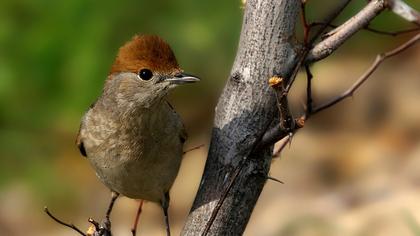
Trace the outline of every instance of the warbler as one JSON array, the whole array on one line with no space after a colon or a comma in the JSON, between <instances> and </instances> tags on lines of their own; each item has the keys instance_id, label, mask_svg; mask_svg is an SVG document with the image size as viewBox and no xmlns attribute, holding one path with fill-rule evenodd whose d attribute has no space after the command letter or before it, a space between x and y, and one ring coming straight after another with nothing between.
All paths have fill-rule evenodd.
<instances>
[{"instance_id":1,"label":"warbler","mask_svg":"<svg viewBox=\"0 0 420 236\"><path fill-rule=\"evenodd\" d=\"M139 215L141 211L142 200L159 203L162 207L165 218L167 235L171 235L168 216L169 196L169 191L178 173L183 154L183 145L186 140L187 135L180 117L166 100L167 93L179 85L200 81L197 77L184 73L178 64L174 54L169 45L158 36L150 35L136 35L131 40L121 47L105 82L102 94L89 108L82 119L78 136L76 142L81 154L87 158L99 178L113 193L112 199L107 211L106 218L109 223L109 218L114 202L119 194L134 199L141 199L132 232L135 235Z\"/></svg>"}]
</instances>

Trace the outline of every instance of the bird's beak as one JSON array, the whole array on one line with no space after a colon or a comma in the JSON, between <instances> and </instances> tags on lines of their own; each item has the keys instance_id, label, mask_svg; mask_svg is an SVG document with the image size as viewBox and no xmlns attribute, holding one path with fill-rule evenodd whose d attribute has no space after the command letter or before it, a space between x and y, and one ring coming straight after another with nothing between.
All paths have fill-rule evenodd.
<instances>
[{"instance_id":1,"label":"bird's beak","mask_svg":"<svg viewBox=\"0 0 420 236\"><path fill-rule=\"evenodd\" d=\"M169 78L165 79L172 84L180 84L191 83L200 81L200 79L192 75L191 75L184 73L179 73L174 76L174 77Z\"/></svg>"}]
</instances>

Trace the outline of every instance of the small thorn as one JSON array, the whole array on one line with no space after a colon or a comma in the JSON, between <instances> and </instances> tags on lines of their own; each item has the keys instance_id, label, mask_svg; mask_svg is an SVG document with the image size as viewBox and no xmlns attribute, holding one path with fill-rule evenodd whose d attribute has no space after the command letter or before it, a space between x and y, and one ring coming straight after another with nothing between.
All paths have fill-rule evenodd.
<instances>
[{"instance_id":1,"label":"small thorn","mask_svg":"<svg viewBox=\"0 0 420 236\"><path fill-rule=\"evenodd\" d=\"M267 176L267 179L270 180L283 184L284 184L284 182L277 179L273 177L269 176Z\"/></svg>"},{"instance_id":2,"label":"small thorn","mask_svg":"<svg viewBox=\"0 0 420 236\"><path fill-rule=\"evenodd\" d=\"M291 146L293 134L291 131L288 135L289 137L287 141L288 143L289 149Z\"/></svg>"},{"instance_id":3,"label":"small thorn","mask_svg":"<svg viewBox=\"0 0 420 236\"><path fill-rule=\"evenodd\" d=\"M199 149L200 149L200 148L205 146L205 144L202 144L191 148L184 151L183 150L183 154L185 154L192 151Z\"/></svg>"}]
</instances>

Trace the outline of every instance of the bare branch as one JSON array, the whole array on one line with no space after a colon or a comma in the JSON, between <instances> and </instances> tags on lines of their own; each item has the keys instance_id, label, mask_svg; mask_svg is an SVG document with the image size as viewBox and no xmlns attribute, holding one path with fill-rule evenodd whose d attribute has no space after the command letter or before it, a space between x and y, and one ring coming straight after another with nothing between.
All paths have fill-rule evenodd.
<instances>
[{"instance_id":1,"label":"bare branch","mask_svg":"<svg viewBox=\"0 0 420 236\"><path fill-rule=\"evenodd\" d=\"M363 30L382 35L394 36L398 36L404 34L412 33L415 32L420 31L420 27L417 27L403 30L389 31L380 30L373 28L368 25L369 26L364 27ZM310 27L325 25L325 23L318 22L314 22L310 24ZM332 28L337 28L337 26L333 24L329 24L328 26Z\"/></svg>"},{"instance_id":2,"label":"bare branch","mask_svg":"<svg viewBox=\"0 0 420 236\"><path fill-rule=\"evenodd\" d=\"M355 91L361 86L378 67L384 60L399 54L407 49L412 46L420 40L420 34L415 35L415 36L405 43L391 51L387 52L383 54L379 54L369 69L358 79L354 85L344 92L344 93L328 102L317 107L313 110L312 114L315 114L332 106L343 100L348 97L352 96Z\"/></svg>"},{"instance_id":3,"label":"bare branch","mask_svg":"<svg viewBox=\"0 0 420 236\"><path fill-rule=\"evenodd\" d=\"M306 102L306 118L309 118L310 114L311 115L313 108L312 89L312 80L313 76L310 70L309 65L305 65L305 69L307 77L307 81L306 96L307 101Z\"/></svg>"},{"instance_id":4,"label":"bare branch","mask_svg":"<svg viewBox=\"0 0 420 236\"><path fill-rule=\"evenodd\" d=\"M296 64L293 71L288 80L287 86L285 88L283 94L283 96L287 96L287 95L291 88L293 84L297 74L299 70L304 63L310 50L311 49L313 44L321 35L327 28L330 23L341 13L350 2L352 0L341 0L334 9L332 9L330 13L324 18L325 25L321 26L311 39L307 42L304 43L306 43L305 47L299 56L299 59Z\"/></svg>"},{"instance_id":5,"label":"bare branch","mask_svg":"<svg viewBox=\"0 0 420 236\"><path fill-rule=\"evenodd\" d=\"M408 21L420 26L420 13L416 11L416 10L412 8L402 0L388 0L388 4L391 11L392 11L397 15Z\"/></svg>"},{"instance_id":6,"label":"bare branch","mask_svg":"<svg viewBox=\"0 0 420 236\"><path fill-rule=\"evenodd\" d=\"M402 30L392 31L392 32L375 29L368 26L363 29L377 34L393 36L398 36L404 34L411 33L415 32L420 31L420 27L413 28Z\"/></svg>"},{"instance_id":7,"label":"bare branch","mask_svg":"<svg viewBox=\"0 0 420 236\"><path fill-rule=\"evenodd\" d=\"M420 40L420 34L417 34L407 42L393 50L383 54L378 55L376 59L370 68L359 78L355 84L341 95L326 103L322 105L315 107L309 114L307 111L305 116L295 120L296 125L293 129L289 130L282 129L280 123L266 133L261 140L258 147L261 148L274 143L282 139L290 140L290 134L294 134L297 130L303 127L306 120L311 116L334 105L348 97L352 96L355 91L362 85L377 68L385 59L392 57L402 52L412 46ZM287 142L284 142L280 149L273 155L277 156L283 149L286 146ZM312 97L311 91L307 90L307 96ZM309 71L308 76L312 76Z\"/></svg>"},{"instance_id":8,"label":"bare branch","mask_svg":"<svg viewBox=\"0 0 420 236\"><path fill-rule=\"evenodd\" d=\"M312 45L325 30L327 29L328 25L332 23L338 16L348 5L351 1L352 0L341 0L333 10L324 18L323 22L325 25L318 30L312 38L309 43L309 45Z\"/></svg>"},{"instance_id":9,"label":"bare branch","mask_svg":"<svg viewBox=\"0 0 420 236\"><path fill-rule=\"evenodd\" d=\"M273 84L269 81L270 86L274 88L276 92L277 105L279 109L280 115L280 123L265 133L256 149L257 150L272 145L279 140L283 138L294 130L303 127L299 125L295 125L297 120L293 120L288 110L288 106L287 95L293 84L297 74L300 68L303 64L311 46L321 35L328 26L345 8L349 4L351 0L342 0L324 19L325 24L316 32L308 42L304 50L302 51L298 61L295 66L291 75L285 87L283 78L280 84ZM302 18L306 21L306 17Z\"/></svg>"},{"instance_id":10,"label":"bare branch","mask_svg":"<svg viewBox=\"0 0 420 236\"><path fill-rule=\"evenodd\" d=\"M57 222L57 223L72 229L79 233L81 235L86 236L86 234L73 224L66 223L57 218L53 215L50 212L47 207L44 207L44 210L46 214L56 222Z\"/></svg>"},{"instance_id":11,"label":"bare branch","mask_svg":"<svg viewBox=\"0 0 420 236\"><path fill-rule=\"evenodd\" d=\"M308 54L306 61L308 62L312 62L323 59L328 56L344 43L344 42L358 31L368 25L370 21L374 19L378 14L387 8L386 0L373 0L366 5L361 11L334 30L328 34L328 37L316 45Z\"/></svg>"}]
</instances>

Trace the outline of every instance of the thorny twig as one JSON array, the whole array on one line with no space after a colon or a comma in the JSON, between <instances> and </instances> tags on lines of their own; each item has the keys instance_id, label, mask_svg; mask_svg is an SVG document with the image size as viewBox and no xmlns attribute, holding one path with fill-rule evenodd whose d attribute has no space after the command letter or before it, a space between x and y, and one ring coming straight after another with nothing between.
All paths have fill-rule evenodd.
<instances>
[{"instance_id":1,"label":"thorny twig","mask_svg":"<svg viewBox=\"0 0 420 236\"><path fill-rule=\"evenodd\" d=\"M287 96L292 86L298 72L301 67L305 61L307 55L311 48L311 46L322 34L326 30L328 26L345 8L349 4L351 0L342 0L330 13L325 19L326 24L321 26L308 42L304 49L303 49L293 70L288 80L286 85L283 84L284 81L280 81L283 83L280 85L285 87L281 92L281 97L278 96L280 90L276 90L277 95L276 98L278 102L277 103L279 107L284 107L283 111L286 111L286 106L288 110L288 105ZM257 150L271 145L282 138L289 134L291 132L281 126L283 126L282 122L266 132L257 146ZM298 129L299 127L294 126Z\"/></svg>"},{"instance_id":2,"label":"thorny twig","mask_svg":"<svg viewBox=\"0 0 420 236\"><path fill-rule=\"evenodd\" d=\"M420 27L416 27L403 30L391 31L386 31L380 30L373 28L368 25L363 28L363 30L382 35L394 36L398 36L401 35L415 32L420 31ZM310 29L311 28L316 26L325 25L325 23L318 22L314 22L309 25ZM333 24L328 24L328 27L332 28L336 28L339 27Z\"/></svg>"},{"instance_id":3,"label":"thorny twig","mask_svg":"<svg viewBox=\"0 0 420 236\"><path fill-rule=\"evenodd\" d=\"M383 54L378 55L373 63L367 71L347 90L339 96L313 109L312 114L315 114L332 106L343 100L348 97L352 96L355 91L361 86L378 67L384 60L399 54L407 49L412 46L420 40L420 34L417 34L409 40L403 44L396 48L390 51Z\"/></svg>"},{"instance_id":4,"label":"thorny twig","mask_svg":"<svg viewBox=\"0 0 420 236\"><path fill-rule=\"evenodd\" d=\"M86 236L110 236L112 235L110 229L106 225L102 225L97 222L91 218L88 219L88 222L92 224L89 228L87 232L88 233L85 233L72 223L66 223L56 217L49 211L47 207L43 207L46 214L56 222L61 225L65 226L72 229L77 232L81 235Z\"/></svg>"},{"instance_id":5,"label":"thorny twig","mask_svg":"<svg viewBox=\"0 0 420 236\"><path fill-rule=\"evenodd\" d=\"M45 213L57 223L72 229L77 232L81 235L86 236L86 234L73 224L71 223L66 223L61 220L57 218L53 215L50 212L47 207L44 207L44 209Z\"/></svg>"},{"instance_id":6,"label":"thorny twig","mask_svg":"<svg viewBox=\"0 0 420 236\"><path fill-rule=\"evenodd\" d=\"M308 54L310 51L314 43L322 34L328 27L328 24L331 24L333 20L337 18L340 13L344 10L351 1L352 0L342 0L330 13L324 20L325 24L320 27L313 36L306 44L304 48L299 56L297 63L294 69L287 82L287 84L283 92L283 96L287 96L301 67L304 63Z\"/></svg>"}]
</instances>

